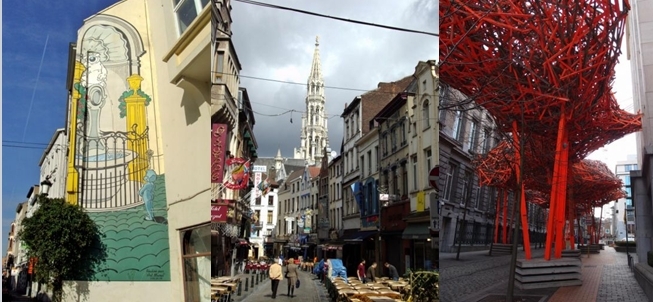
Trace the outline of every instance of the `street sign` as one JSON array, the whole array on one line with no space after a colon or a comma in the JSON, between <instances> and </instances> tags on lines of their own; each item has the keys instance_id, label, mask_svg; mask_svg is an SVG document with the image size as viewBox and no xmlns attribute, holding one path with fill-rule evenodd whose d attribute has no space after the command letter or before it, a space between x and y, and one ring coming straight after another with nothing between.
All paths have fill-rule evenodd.
<instances>
[{"instance_id":1,"label":"street sign","mask_svg":"<svg viewBox=\"0 0 653 302\"><path fill-rule=\"evenodd\" d=\"M635 215L634 208L630 207L626 209L626 221L627 225L634 225L635 223Z\"/></svg>"},{"instance_id":2,"label":"street sign","mask_svg":"<svg viewBox=\"0 0 653 302\"><path fill-rule=\"evenodd\" d=\"M434 166L429 173L429 178L428 176L430 186L439 191L439 189L437 185L437 181L439 177L439 166Z\"/></svg>"}]
</instances>

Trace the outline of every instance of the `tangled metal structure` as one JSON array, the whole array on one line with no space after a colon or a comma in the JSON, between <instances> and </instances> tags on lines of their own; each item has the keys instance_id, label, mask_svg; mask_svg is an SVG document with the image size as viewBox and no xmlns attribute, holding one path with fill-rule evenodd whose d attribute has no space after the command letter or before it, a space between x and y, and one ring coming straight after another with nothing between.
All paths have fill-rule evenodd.
<instances>
[{"instance_id":1,"label":"tangled metal structure","mask_svg":"<svg viewBox=\"0 0 653 302\"><path fill-rule=\"evenodd\" d=\"M521 223L527 226L526 203L527 189L543 192L549 196L547 229L545 259L551 259L551 247L555 245L555 258L561 257L565 233L565 222L577 218L580 212L572 210L577 206L585 208L600 204L611 191L607 190L600 194L578 195L587 192L568 185L579 182L588 185L596 177L603 178L596 183L612 182L611 173L587 174L598 165L580 161L588 154L607 144L641 128L641 116L620 109L612 91L614 68L618 60L625 21L629 7L628 1L600 0L440 0L440 69L441 79L462 92L493 115L501 132L511 134L512 140L499 145L496 150L504 164L496 164L499 159L490 155L478 161L479 172L484 184L520 190ZM526 257L531 258L527 228L523 228ZM568 227L566 235L571 235Z\"/></svg>"}]
</instances>

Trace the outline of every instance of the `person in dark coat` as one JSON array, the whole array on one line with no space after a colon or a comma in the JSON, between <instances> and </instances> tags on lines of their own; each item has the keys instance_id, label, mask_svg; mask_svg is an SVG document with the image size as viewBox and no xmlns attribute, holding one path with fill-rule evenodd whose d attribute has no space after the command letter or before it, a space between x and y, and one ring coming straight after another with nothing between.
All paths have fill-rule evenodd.
<instances>
[{"instance_id":1,"label":"person in dark coat","mask_svg":"<svg viewBox=\"0 0 653 302\"><path fill-rule=\"evenodd\" d=\"M375 275L377 264L376 262L373 262L368 268L367 270L366 277L367 282L375 282L376 278L376 273Z\"/></svg>"},{"instance_id":2,"label":"person in dark coat","mask_svg":"<svg viewBox=\"0 0 653 302\"><path fill-rule=\"evenodd\" d=\"M298 267L295 263L293 258L289 258L288 260L288 264L286 268L286 275L288 282L288 294L286 294L290 297L294 297L294 293L295 285L297 281L298 277Z\"/></svg>"},{"instance_id":3,"label":"person in dark coat","mask_svg":"<svg viewBox=\"0 0 653 302\"><path fill-rule=\"evenodd\" d=\"M399 277L398 271L397 270L395 266L390 264L387 262L385 262L385 266L388 270L389 277L393 279L394 281L398 281Z\"/></svg>"}]
</instances>

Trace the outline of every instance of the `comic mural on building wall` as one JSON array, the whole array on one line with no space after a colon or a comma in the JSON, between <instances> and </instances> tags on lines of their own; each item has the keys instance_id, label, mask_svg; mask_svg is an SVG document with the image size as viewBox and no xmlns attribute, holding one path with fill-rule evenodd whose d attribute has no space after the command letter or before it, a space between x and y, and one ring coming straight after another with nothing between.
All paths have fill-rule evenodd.
<instances>
[{"instance_id":1,"label":"comic mural on building wall","mask_svg":"<svg viewBox=\"0 0 653 302\"><path fill-rule=\"evenodd\" d=\"M158 101L151 97L151 88L143 89L142 84L148 81L147 87L152 87L151 70L141 68L142 56L146 54L141 36L134 26L121 18L100 14L87 20L78 33L76 62L73 83L73 96L69 114L71 137L72 152L69 157L69 167L74 166L73 177L70 186L77 186L76 194L68 195L69 199L85 208L106 236L103 240L107 247L108 257L101 271L96 274L95 279L101 281L170 281L169 237L167 221L165 179L159 163L160 159L156 139L159 135L155 133L153 103Z\"/></svg>"}]
</instances>

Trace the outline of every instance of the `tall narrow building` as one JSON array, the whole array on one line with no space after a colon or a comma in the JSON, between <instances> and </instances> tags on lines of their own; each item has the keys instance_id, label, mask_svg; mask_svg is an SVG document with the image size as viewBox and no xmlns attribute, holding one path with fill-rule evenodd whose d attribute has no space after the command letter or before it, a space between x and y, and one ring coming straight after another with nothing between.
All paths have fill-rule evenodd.
<instances>
[{"instance_id":1,"label":"tall narrow building","mask_svg":"<svg viewBox=\"0 0 653 302\"><path fill-rule=\"evenodd\" d=\"M321 66L319 50L319 37L316 37L315 47L311 69L307 82L307 95L305 100L306 106L305 112L302 116L302 123L300 141L300 147L294 149L294 159L302 159L309 165L314 165L321 162L322 155L322 151L328 144L327 118L325 108L324 82L321 70Z\"/></svg>"}]
</instances>

